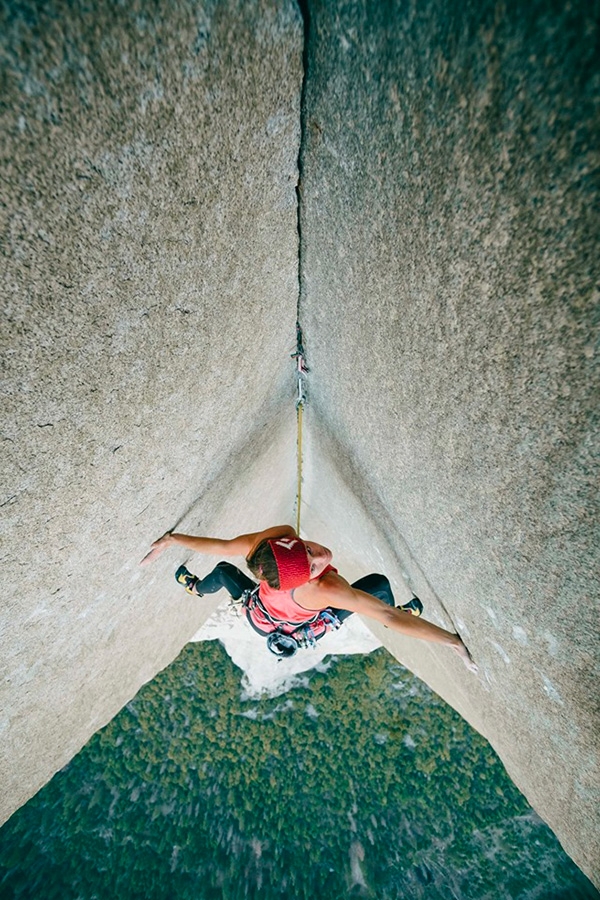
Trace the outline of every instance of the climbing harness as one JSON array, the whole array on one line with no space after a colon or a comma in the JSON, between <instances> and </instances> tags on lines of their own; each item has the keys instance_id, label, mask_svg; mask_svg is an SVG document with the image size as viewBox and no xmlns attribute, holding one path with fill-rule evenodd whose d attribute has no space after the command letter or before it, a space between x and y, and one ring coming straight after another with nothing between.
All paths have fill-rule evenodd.
<instances>
[{"instance_id":1,"label":"climbing harness","mask_svg":"<svg viewBox=\"0 0 600 900\"><path fill-rule=\"evenodd\" d=\"M303 411L306 400L305 381L306 375L309 371L305 361L305 353L303 345L303 333L299 322L297 320L296 327L297 344L295 353L291 354L292 358L296 359L297 369L297 397L296 401L297 421L297 480L296 503L296 532L300 535L300 529L302 494L302 472L303 456L302 445Z\"/></svg>"},{"instance_id":2,"label":"climbing harness","mask_svg":"<svg viewBox=\"0 0 600 900\"><path fill-rule=\"evenodd\" d=\"M292 656L301 648L315 647L317 641L328 632L340 628L342 623L331 609L318 611L304 622L294 623L275 617L269 612L259 596L259 586L251 590L245 591L241 599L242 605L246 611L247 619L255 631L267 639L267 647L272 653L280 658Z\"/></svg>"}]
</instances>

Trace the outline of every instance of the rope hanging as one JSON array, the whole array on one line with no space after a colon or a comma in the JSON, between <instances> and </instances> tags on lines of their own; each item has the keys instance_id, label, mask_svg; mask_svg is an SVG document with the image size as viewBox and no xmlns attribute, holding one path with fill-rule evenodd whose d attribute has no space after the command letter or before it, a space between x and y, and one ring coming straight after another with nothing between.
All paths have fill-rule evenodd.
<instances>
[{"instance_id":1,"label":"rope hanging","mask_svg":"<svg viewBox=\"0 0 600 900\"><path fill-rule=\"evenodd\" d=\"M296 516L296 532L300 535L300 524L302 493L302 430L303 404L297 404L297 484L296 503L297 507Z\"/></svg>"},{"instance_id":2,"label":"rope hanging","mask_svg":"<svg viewBox=\"0 0 600 900\"><path fill-rule=\"evenodd\" d=\"M296 402L297 420L297 480L296 503L296 531L300 535L302 492L302 473L303 459L302 444L303 410L306 399L305 386L305 377L309 370L306 365L302 331L300 324L296 322L297 342L296 352L291 357L296 359L297 367L297 398Z\"/></svg>"}]
</instances>

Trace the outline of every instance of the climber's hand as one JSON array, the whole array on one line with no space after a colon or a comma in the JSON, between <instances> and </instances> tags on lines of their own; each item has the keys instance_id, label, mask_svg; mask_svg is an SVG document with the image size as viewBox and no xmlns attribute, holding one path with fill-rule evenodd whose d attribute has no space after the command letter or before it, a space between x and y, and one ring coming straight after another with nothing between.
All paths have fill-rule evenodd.
<instances>
[{"instance_id":1,"label":"climber's hand","mask_svg":"<svg viewBox=\"0 0 600 900\"><path fill-rule=\"evenodd\" d=\"M140 565L144 566L148 564L158 557L166 548L173 545L176 543L170 531L168 532L152 543L149 553L141 560Z\"/></svg>"}]
</instances>

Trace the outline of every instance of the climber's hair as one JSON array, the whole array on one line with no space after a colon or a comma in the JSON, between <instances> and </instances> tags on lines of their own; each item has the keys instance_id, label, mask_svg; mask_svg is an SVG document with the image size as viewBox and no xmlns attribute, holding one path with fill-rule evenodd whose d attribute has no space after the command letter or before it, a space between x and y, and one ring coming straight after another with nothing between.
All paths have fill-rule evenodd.
<instances>
[{"instance_id":1,"label":"climber's hair","mask_svg":"<svg viewBox=\"0 0 600 900\"><path fill-rule=\"evenodd\" d=\"M266 582L271 588L280 589L280 580L275 557L267 539L265 539L258 544L254 549L246 558L246 562L249 568L256 578Z\"/></svg>"}]
</instances>

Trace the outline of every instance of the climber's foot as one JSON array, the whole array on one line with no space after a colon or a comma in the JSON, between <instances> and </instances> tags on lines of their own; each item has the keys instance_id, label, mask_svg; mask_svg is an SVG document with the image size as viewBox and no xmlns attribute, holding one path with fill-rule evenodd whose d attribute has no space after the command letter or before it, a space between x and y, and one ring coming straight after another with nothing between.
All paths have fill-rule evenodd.
<instances>
[{"instance_id":1,"label":"climber's foot","mask_svg":"<svg viewBox=\"0 0 600 900\"><path fill-rule=\"evenodd\" d=\"M185 565L181 565L177 570L175 574L176 581L180 584L182 584L187 592L192 595L202 597L203 595L195 588L199 579L188 570Z\"/></svg>"},{"instance_id":2,"label":"climber's foot","mask_svg":"<svg viewBox=\"0 0 600 900\"><path fill-rule=\"evenodd\" d=\"M423 605L421 601L418 597L414 596L408 603L401 605L400 609L401 609L412 615L417 617L422 615L423 609Z\"/></svg>"}]
</instances>

